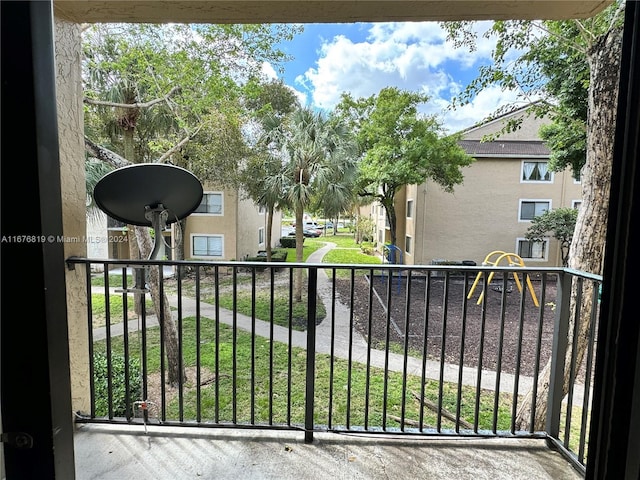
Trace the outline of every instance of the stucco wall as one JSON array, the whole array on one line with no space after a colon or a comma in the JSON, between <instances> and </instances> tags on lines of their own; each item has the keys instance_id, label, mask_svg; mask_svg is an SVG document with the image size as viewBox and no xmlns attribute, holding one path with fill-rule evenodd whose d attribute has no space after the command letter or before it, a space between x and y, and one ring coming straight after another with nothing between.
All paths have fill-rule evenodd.
<instances>
[{"instance_id":1,"label":"stucco wall","mask_svg":"<svg viewBox=\"0 0 640 480\"><path fill-rule=\"evenodd\" d=\"M426 184L427 194L423 212L425 225L424 232L417 240L417 246L422 253L422 263L430 263L433 259L462 260L473 260L480 264L488 253L494 250L516 253L516 238L523 236L531 222L522 222L518 219L520 199L551 200L551 208L572 207L572 201L580 198L580 185L574 182L569 172L554 173L554 183L521 183L519 179L521 174L522 161L518 159L479 159L465 170L464 184L456 187L453 194L446 193L438 186L431 182ZM561 265L558 241L550 240L548 261L525 260L527 265L544 266Z\"/></svg>"},{"instance_id":2,"label":"stucco wall","mask_svg":"<svg viewBox=\"0 0 640 480\"><path fill-rule=\"evenodd\" d=\"M58 114L63 224L64 237L70 240L64 244L65 257L74 256L85 257L87 253L86 234L86 208L85 203L86 193L84 171L83 109L82 102L80 25L55 18L56 99ZM88 354L87 341L88 337L85 272L83 268L66 271L67 308L70 351L70 367L72 390L72 405L74 411L88 412L90 407Z\"/></svg>"}]
</instances>

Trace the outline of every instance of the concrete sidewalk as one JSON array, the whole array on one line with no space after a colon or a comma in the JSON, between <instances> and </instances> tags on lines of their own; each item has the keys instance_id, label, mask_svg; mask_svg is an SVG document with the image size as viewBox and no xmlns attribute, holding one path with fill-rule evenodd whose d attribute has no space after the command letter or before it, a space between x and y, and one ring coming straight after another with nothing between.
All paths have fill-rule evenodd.
<instances>
[{"instance_id":1,"label":"concrete sidewalk","mask_svg":"<svg viewBox=\"0 0 640 480\"><path fill-rule=\"evenodd\" d=\"M324 269L318 269L318 292L325 304L327 316L316 329L316 353L330 354L343 359L349 360L349 340L352 333L351 360L365 364L369 355L372 367L384 369L386 364L389 371L404 372L404 357L396 353L373 349L368 349L367 341L356 331L351 332L349 323L350 309L336 300L335 309L335 323L332 314L331 282ZM269 322L258 320L252 321L251 317L236 312L236 323L239 329L250 332L255 324L255 334L269 339L273 329L273 340L285 343L289 342L289 329L277 325L271 326ZM478 369L446 363L443 367L443 382L458 383L461 374L462 385L476 387L478 379ZM215 306L197 301L196 299L183 296L181 303L182 307L182 317L195 316L198 306L202 317L215 318ZM427 359L424 363L425 379L440 380L441 362ZM497 372L484 369L481 373L481 389L492 391L496 390ZM500 376L499 391L507 393L515 391L515 375L502 372ZM421 358L407 357L406 374L421 376L423 369L423 362ZM325 254L337 245L327 242L326 246L311 254L306 263L321 264ZM291 334L292 346L306 348L307 342L307 332L293 330ZM518 390L521 394L530 390L533 384L533 377L520 375ZM234 320L232 311L219 308L219 321L227 325L233 325ZM577 384L574 394L574 403L579 404L582 400L582 387ZM111 336L123 334L123 324L111 325ZM95 341L105 337L105 328L96 328L93 333ZM127 327L130 332L138 329L138 320L130 320ZM157 325L157 320L154 314L146 317L147 326ZM171 306L177 306L177 296L168 296ZM94 293L105 293L98 287Z\"/></svg>"}]
</instances>

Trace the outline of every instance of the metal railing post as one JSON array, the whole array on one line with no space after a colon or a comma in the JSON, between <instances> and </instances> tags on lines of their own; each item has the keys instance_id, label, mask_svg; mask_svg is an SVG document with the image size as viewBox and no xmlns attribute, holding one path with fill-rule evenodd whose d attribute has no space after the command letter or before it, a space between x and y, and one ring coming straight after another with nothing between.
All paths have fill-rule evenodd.
<instances>
[{"instance_id":1,"label":"metal railing post","mask_svg":"<svg viewBox=\"0 0 640 480\"><path fill-rule=\"evenodd\" d=\"M568 337L571 297L572 275L565 272L559 274L557 285L557 300L553 339L550 378L549 382L548 403L546 425L546 433L557 440L559 437L560 419L562 404L564 385L564 378L565 360L568 343Z\"/></svg>"},{"instance_id":2,"label":"metal railing post","mask_svg":"<svg viewBox=\"0 0 640 480\"><path fill-rule=\"evenodd\" d=\"M306 380L305 415L305 443L313 443L314 419L315 374L316 329L317 289L317 267L308 268L307 333Z\"/></svg>"}]
</instances>

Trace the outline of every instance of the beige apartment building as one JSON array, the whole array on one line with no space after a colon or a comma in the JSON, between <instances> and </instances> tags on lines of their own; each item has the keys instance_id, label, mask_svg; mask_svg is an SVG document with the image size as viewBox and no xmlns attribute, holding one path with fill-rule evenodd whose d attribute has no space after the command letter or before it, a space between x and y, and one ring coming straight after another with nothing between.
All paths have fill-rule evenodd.
<instances>
[{"instance_id":1,"label":"beige apartment building","mask_svg":"<svg viewBox=\"0 0 640 480\"><path fill-rule=\"evenodd\" d=\"M202 202L196 210L186 218L186 226L183 234L185 260L243 260L248 256L255 256L260 250L266 250L267 237L266 233L268 217L265 209L258 206L250 200L244 198L235 191L221 189L205 185ZM103 213L87 219L87 238L96 239L108 239L108 242L87 242L88 258L121 259L130 258L125 225L121 222L108 217ZM176 231L181 226L177 223L172 223L163 232L164 240L159 257L174 261L175 238L180 238ZM281 212L275 212L273 221L271 243L273 248L278 245L281 231Z\"/></svg>"},{"instance_id":2,"label":"beige apartment building","mask_svg":"<svg viewBox=\"0 0 640 480\"><path fill-rule=\"evenodd\" d=\"M193 260L243 260L248 256L255 256L260 251L266 249L267 237L266 233L268 216L265 208L259 207L249 199L245 199L235 191L218 189L205 185L203 199L196 211L187 217L186 226L184 234L185 244L185 258ZM276 211L274 215L271 239L271 246L276 247L280 240L282 212Z\"/></svg>"},{"instance_id":3,"label":"beige apartment building","mask_svg":"<svg viewBox=\"0 0 640 480\"><path fill-rule=\"evenodd\" d=\"M447 193L432 181L406 187L396 199L397 219L397 245L402 251L402 264L430 264L442 261L471 261L482 264L491 252L499 251L518 254L527 266L561 266L562 259L559 241L548 237L542 242L528 242L525 233L533 218L547 210L563 207L579 207L581 200L581 184L574 179L570 170L552 172L548 170L549 151L537 134L545 120L526 115L526 110L519 110L489 122L464 130L460 144L476 161L463 170L464 183L455 187L454 193ZM374 204L372 213L376 219L378 248L390 238L383 207ZM511 133L501 135L495 141L483 141L484 136L501 131L505 123L517 116L522 117L521 128ZM500 255L494 255L488 259L492 262Z\"/></svg>"}]
</instances>

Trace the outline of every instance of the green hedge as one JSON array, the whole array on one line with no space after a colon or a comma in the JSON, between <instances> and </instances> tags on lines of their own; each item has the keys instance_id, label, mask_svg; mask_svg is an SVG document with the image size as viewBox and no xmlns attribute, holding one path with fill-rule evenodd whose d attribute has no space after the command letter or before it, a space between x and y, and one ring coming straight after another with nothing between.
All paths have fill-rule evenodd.
<instances>
[{"instance_id":1,"label":"green hedge","mask_svg":"<svg viewBox=\"0 0 640 480\"><path fill-rule=\"evenodd\" d=\"M272 252L271 261L276 262L285 262L288 254L287 250L273 250ZM247 257L247 261L252 262L267 262L267 256L265 255L263 256Z\"/></svg>"},{"instance_id":2,"label":"green hedge","mask_svg":"<svg viewBox=\"0 0 640 480\"><path fill-rule=\"evenodd\" d=\"M294 236L288 236L286 237L281 237L280 242L281 246L284 248L295 248L296 246L296 240ZM303 244L305 239L303 237Z\"/></svg>"},{"instance_id":3,"label":"green hedge","mask_svg":"<svg viewBox=\"0 0 640 480\"><path fill-rule=\"evenodd\" d=\"M105 417L109 415L108 404L108 378L107 357L105 353L97 351L94 355L94 370L96 417ZM125 379L125 360L123 355L119 354L113 354L111 358L113 413L116 417L122 416L123 418L127 413L126 402ZM142 400L141 370L139 358L129 357L129 396L130 408L134 410L134 402Z\"/></svg>"}]
</instances>

